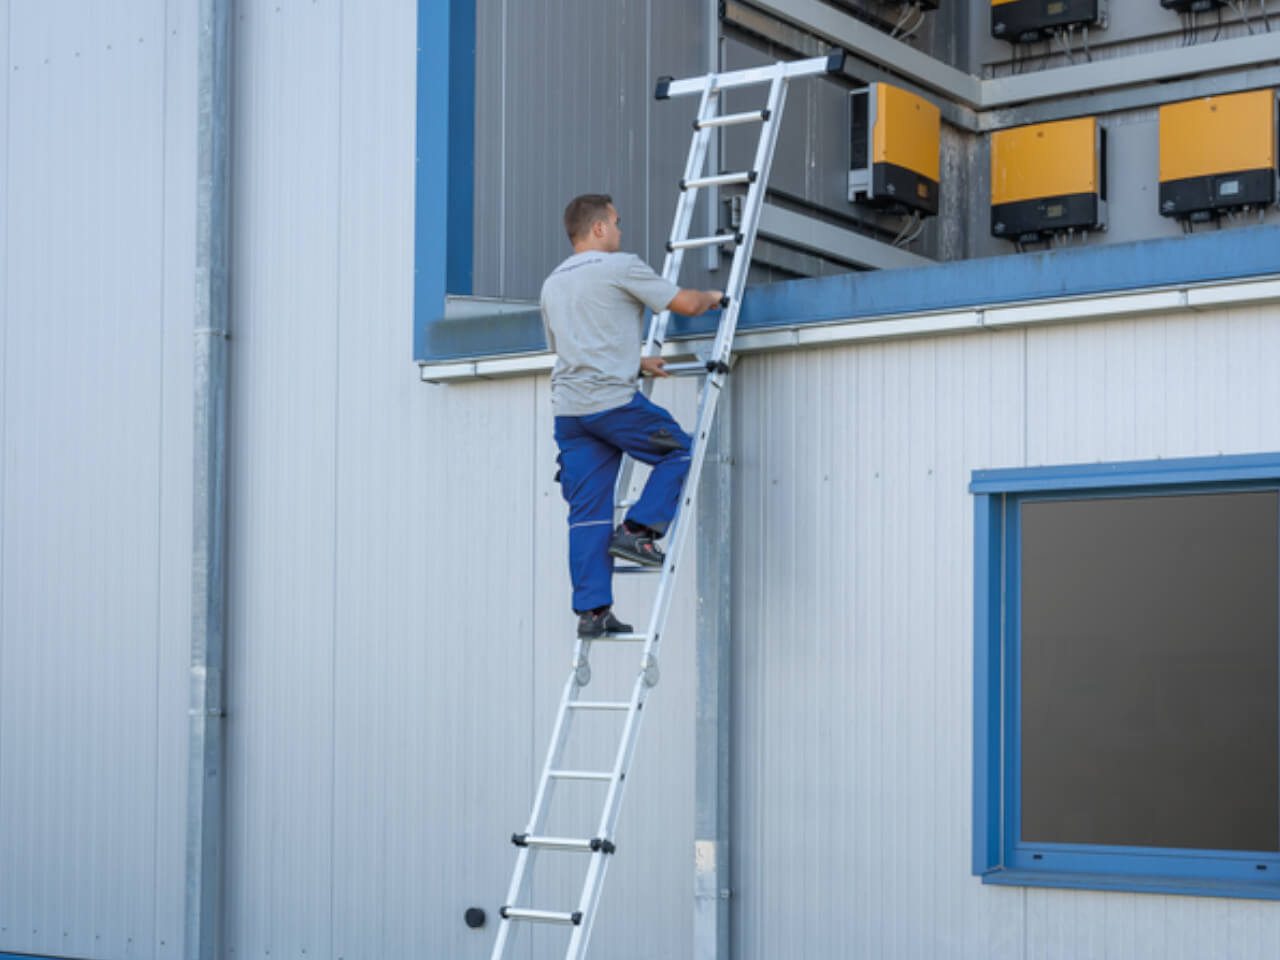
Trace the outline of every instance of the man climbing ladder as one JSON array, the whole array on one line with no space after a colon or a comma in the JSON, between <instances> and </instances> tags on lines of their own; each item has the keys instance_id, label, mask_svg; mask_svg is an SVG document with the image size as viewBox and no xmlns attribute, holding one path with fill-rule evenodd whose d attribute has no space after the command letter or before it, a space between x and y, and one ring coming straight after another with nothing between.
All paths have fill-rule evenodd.
<instances>
[{"instance_id":1,"label":"man climbing ladder","mask_svg":"<svg viewBox=\"0 0 1280 960\"><path fill-rule=\"evenodd\" d=\"M637 375L666 376L661 356L641 357L643 309L647 305L657 314L666 309L696 317L721 301L721 291L682 290L658 275L636 255L620 253L621 221L610 196L593 194L576 197L565 210L564 224L574 251L546 280L541 291L541 309L548 345L558 357L550 379L562 493L569 504L569 556L578 636L588 639L633 631L613 615L611 581L614 556L645 566L661 567L665 556L656 544L673 518L689 465L690 439L671 416L637 389ZM623 452L654 467L643 492L616 530L613 526L614 486Z\"/></svg>"},{"instance_id":2,"label":"man climbing ladder","mask_svg":"<svg viewBox=\"0 0 1280 960\"><path fill-rule=\"evenodd\" d=\"M617 215L607 197L578 198L590 212L566 211L566 225L576 252L547 279L542 300L549 341L558 358L552 381L565 494L571 505L571 563L574 567L574 607L581 613L575 650L526 828L511 837L519 851L490 960L506 958L514 922L560 925L571 929L564 960L582 960L587 952L609 862L619 850L614 838L622 797L649 691L659 680L657 657L718 400L729 372L733 337L789 80L842 69L842 53L825 57L676 81L664 77L658 84L657 98L701 95L663 272L659 278L637 258L617 253L620 237ZM529 890L534 855L542 851L589 857L583 888L575 908L554 910L521 905ZM639 670L627 701L583 700L578 694L591 682L590 650L595 641L642 643ZM610 770L565 769L561 766L573 721L588 714L624 714L620 740ZM577 836L543 835L555 786L576 781L602 784L608 788L595 832ZM652 609L644 632L634 633L610 611L609 556L622 556L637 563L630 569L659 575ZM707 356L695 363L665 364L660 355L670 310L698 314L718 301L722 308L716 338ZM640 368L653 375L694 374L704 377L695 429L686 435L668 414L635 390L635 375ZM697 191L705 186L746 184L740 232L688 239ZM710 134L722 126L758 123L761 131L751 170L702 175ZM676 285L685 249L735 244L726 291L681 291ZM655 466L647 488L617 529L613 529L611 492L621 450ZM764 108L727 115L719 111L724 90L766 84L770 88ZM657 310L642 351L615 351L634 330L641 303ZM599 328L566 339L564 323L599 324ZM628 489L631 461L626 460L617 490ZM654 543L665 527L669 545L665 557ZM589 310L581 309L583 295L603 298Z\"/></svg>"}]
</instances>

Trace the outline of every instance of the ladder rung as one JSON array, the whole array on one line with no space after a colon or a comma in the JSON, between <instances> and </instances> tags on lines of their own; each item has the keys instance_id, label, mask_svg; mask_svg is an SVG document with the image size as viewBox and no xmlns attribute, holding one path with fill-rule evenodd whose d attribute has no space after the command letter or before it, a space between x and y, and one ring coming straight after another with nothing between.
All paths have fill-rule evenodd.
<instances>
[{"instance_id":1,"label":"ladder rung","mask_svg":"<svg viewBox=\"0 0 1280 960\"><path fill-rule=\"evenodd\" d=\"M589 701L575 700L568 703L569 709L613 711L624 711L629 709L631 705L629 701L625 702L603 701Z\"/></svg>"},{"instance_id":2,"label":"ladder rung","mask_svg":"<svg viewBox=\"0 0 1280 960\"><path fill-rule=\"evenodd\" d=\"M670 376L688 376L705 375L709 372L707 363L703 361L692 361L664 365L663 371Z\"/></svg>"},{"instance_id":3,"label":"ladder rung","mask_svg":"<svg viewBox=\"0 0 1280 960\"><path fill-rule=\"evenodd\" d=\"M630 575L639 574L646 574L661 573L662 566L629 565L615 565L613 572L616 574L626 574ZM624 635L629 637L630 635Z\"/></svg>"},{"instance_id":4,"label":"ladder rung","mask_svg":"<svg viewBox=\"0 0 1280 960\"><path fill-rule=\"evenodd\" d=\"M512 841L516 846L565 851L591 853L595 852L614 853L617 849L611 841L601 838L588 838L584 839L524 834L513 834Z\"/></svg>"},{"instance_id":5,"label":"ladder rung","mask_svg":"<svg viewBox=\"0 0 1280 960\"><path fill-rule=\"evenodd\" d=\"M613 779L613 772L570 770L553 770L548 771L549 776L556 779L570 779L608 782Z\"/></svg>"},{"instance_id":6,"label":"ladder rung","mask_svg":"<svg viewBox=\"0 0 1280 960\"><path fill-rule=\"evenodd\" d=\"M740 233L727 233L706 237L677 241L667 241L666 248L669 253L677 250L690 249L734 243L742 243L744 234Z\"/></svg>"},{"instance_id":7,"label":"ladder rung","mask_svg":"<svg viewBox=\"0 0 1280 960\"><path fill-rule=\"evenodd\" d=\"M719 127L751 122L762 122L768 120L771 112L767 109L715 116L694 121L693 126L696 131L705 127Z\"/></svg>"},{"instance_id":8,"label":"ladder rung","mask_svg":"<svg viewBox=\"0 0 1280 960\"><path fill-rule=\"evenodd\" d=\"M614 634L606 633L598 637L590 638L591 643L595 643L611 641L617 642L638 641L645 641L646 635L639 633L616 633Z\"/></svg>"},{"instance_id":9,"label":"ladder rung","mask_svg":"<svg viewBox=\"0 0 1280 960\"><path fill-rule=\"evenodd\" d=\"M549 923L555 923L578 926L582 919L582 911L562 912L503 906L498 913L505 919Z\"/></svg>"},{"instance_id":10,"label":"ladder rung","mask_svg":"<svg viewBox=\"0 0 1280 960\"><path fill-rule=\"evenodd\" d=\"M639 500L631 499L624 499L615 505L617 509L627 509L636 504Z\"/></svg>"},{"instance_id":11,"label":"ladder rung","mask_svg":"<svg viewBox=\"0 0 1280 960\"><path fill-rule=\"evenodd\" d=\"M679 189L683 191L711 186L717 186L741 183L754 183L758 177L758 172L754 170L715 175L687 180L682 178L679 182Z\"/></svg>"}]
</instances>

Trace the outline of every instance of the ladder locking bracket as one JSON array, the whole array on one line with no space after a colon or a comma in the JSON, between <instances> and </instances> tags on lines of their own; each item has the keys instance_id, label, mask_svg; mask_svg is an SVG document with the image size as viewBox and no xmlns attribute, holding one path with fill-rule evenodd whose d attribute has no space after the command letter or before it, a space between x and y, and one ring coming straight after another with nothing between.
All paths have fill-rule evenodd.
<instances>
[{"instance_id":1,"label":"ladder locking bracket","mask_svg":"<svg viewBox=\"0 0 1280 960\"><path fill-rule=\"evenodd\" d=\"M729 365L723 361L715 360L710 360L706 362L706 368L709 374L727 374L731 371Z\"/></svg>"},{"instance_id":2,"label":"ladder locking bracket","mask_svg":"<svg viewBox=\"0 0 1280 960\"><path fill-rule=\"evenodd\" d=\"M616 846L609 840L602 838L592 838L590 845L592 852L602 852L606 854L612 854L616 852Z\"/></svg>"}]
</instances>

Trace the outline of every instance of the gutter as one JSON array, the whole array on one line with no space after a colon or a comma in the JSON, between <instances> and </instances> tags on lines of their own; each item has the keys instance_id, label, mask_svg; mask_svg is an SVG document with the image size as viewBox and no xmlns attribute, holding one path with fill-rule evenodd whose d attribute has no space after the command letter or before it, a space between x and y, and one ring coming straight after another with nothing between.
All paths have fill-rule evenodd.
<instances>
[{"instance_id":1,"label":"gutter","mask_svg":"<svg viewBox=\"0 0 1280 960\"><path fill-rule=\"evenodd\" d=\"M892 340L1159 314L1183 314L1234 306L1280 304L1280 274L1248 280L1151 288L1144 291L1049 299L1005 305L831 321L740 332L734 339L734 355L816 348L849 343ZM516 355L420 365L422 381L434 383L489 380L550 372L555 358L545 351ZM662 355L672 361L690 360L708 351L713 337L667 342Z\"/></svg>"},{"instance_id":2,"label":"gutter","mask_svg":"<svg viewBox=\"0 0 1280 960\"><path fill-rule=\"evenodd\" d=\"M220 955L222 918L222 831L224 796L225 539L227 468L226 454L229 291L229 119L231 92L231 0L200 0L198 29L196 231L194 335L194 423L193 518L188 777L183 957L187 960L215 960Z\"/></svg>"}]
</instances>

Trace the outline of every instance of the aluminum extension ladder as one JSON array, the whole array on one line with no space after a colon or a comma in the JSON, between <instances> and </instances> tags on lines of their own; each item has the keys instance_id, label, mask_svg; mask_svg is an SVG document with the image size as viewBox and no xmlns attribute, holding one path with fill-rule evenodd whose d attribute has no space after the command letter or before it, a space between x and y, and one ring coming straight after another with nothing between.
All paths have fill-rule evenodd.
<instances>
[{"instance_id":1,"label":"aluminum extension ladder","mask_svg":"<svg viewBox=\"0 0 1280 960\"><path fill-rule=\"evenodd\" d=\"M609 861L615 852L614 834L627 774L635 748L648 691L658 682L657 650L664 629L679 563L720 392L730 368L732 344L789 82L795 78L841 71L844 54L838 50L827 56L681 80L660 78L655 95L658 100L700 94L701 100L661 276L677 283L685 250L731 244L735 245L717 334L708 360L666 365L669 375L704 375L690 466L676 515L668 533L666 560L661 568L617 565L614 573L661 573L646 632L577 640L528 824L511 838L519 851L490 960L503 960L515 921L566 925L573 929L564 960L581 960L586 954ZM533 855L540 851L565 852L590 857L583 889L575 909L560 911L517 906L527 890ZM625 712L625 723L612 768L604 771L564 770L560 765L572 721L580 712ZM607 782L607 797L594 835L582 838L542 835L555 784L567 780ZM641 642L640 669L628 701L579 700L579 691L590 682L589 652L592 642ZM748 184L738 232L688 239L698 189L733 184ZM752 122L762 124L752 170L701 176L712 132L721 127ZM766 106L748 112L724 114L719 111L722 91L768 83ZM653 317L643 351L645 357L660 354L670 315L665 311ZM625 510L631 503L621 498L630 488L633 462L625 457L617 485L617 510Z\"/></svg>"}]
</instances>

